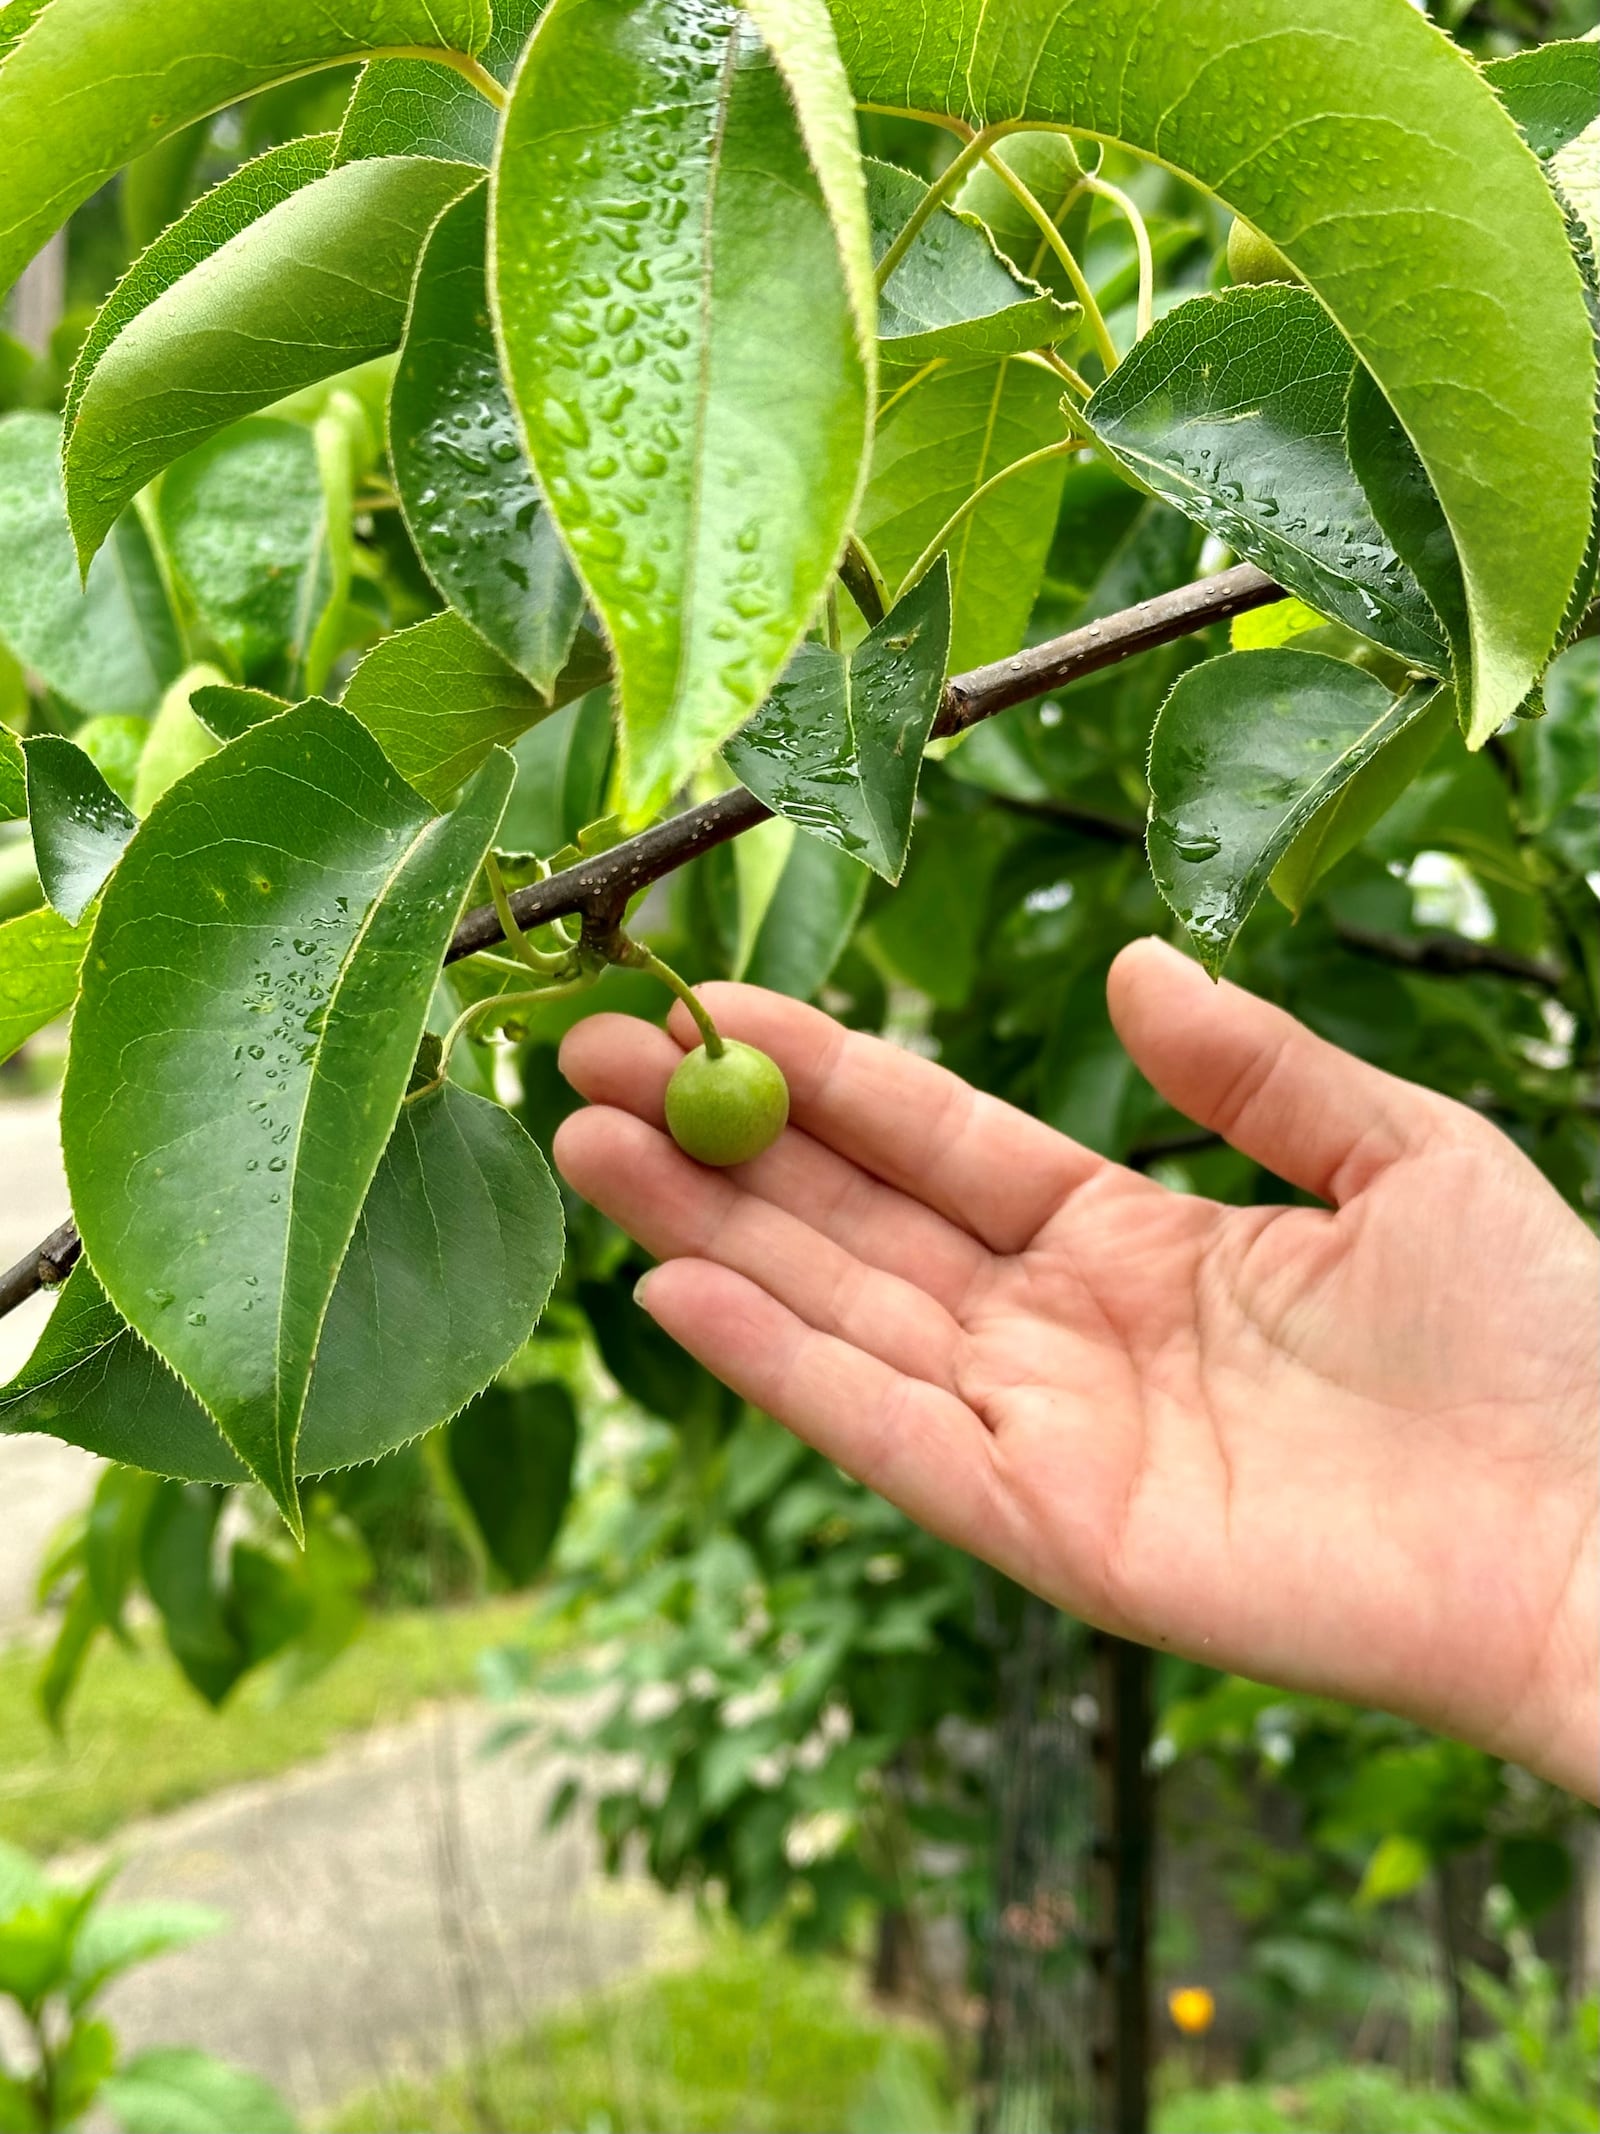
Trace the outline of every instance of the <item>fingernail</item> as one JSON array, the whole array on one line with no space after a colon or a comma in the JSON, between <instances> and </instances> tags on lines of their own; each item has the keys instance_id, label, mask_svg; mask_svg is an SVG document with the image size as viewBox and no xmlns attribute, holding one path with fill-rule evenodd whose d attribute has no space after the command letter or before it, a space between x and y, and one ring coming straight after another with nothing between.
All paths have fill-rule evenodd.
<instances>
[{"instance_id":1,"label":"fingernail","mask_svg":"<svg viewBox=\"0 0 1600 2134\"><path fill-rule=\"evenodd\" d=\"M655 1270L650 1270L636 1281L632 1293L634 1302L648 1313L650 1309L647 1293L647 1287Z\"/></svg>"}]
</instances>

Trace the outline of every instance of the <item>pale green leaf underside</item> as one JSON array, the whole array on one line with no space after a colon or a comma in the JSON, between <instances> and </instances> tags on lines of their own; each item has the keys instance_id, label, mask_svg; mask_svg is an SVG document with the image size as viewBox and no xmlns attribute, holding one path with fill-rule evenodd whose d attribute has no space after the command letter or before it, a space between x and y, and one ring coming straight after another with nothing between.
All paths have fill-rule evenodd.
<instances>
[{"instance_id":1,"label":"pale green leaf underside","mask_svg":"<svg viewBox=\"0 0 1600 2134\"><path fill-rule=\"evenodd\" d=\"M984 123L1015 119L1054 122L1127 143L1198 179L1281 248L1340 325L1401 417L1444 504L1467 582L1474 646L1473 739L1482 740L1520 703L1550 653L1583 552L1590 516L1595 361L1580 291L1558 210L1538 165L1474 64L1403 0L1299 0L1291 9L1254 0L1192 0L1180 10L1148 0L1055 0L1023 10L972 0L831 0L831 14L858 99ZM1418 300L1396 302L1397 282Z\"/></svg>"},{"instance_id":2,"label":"pale green leaf underside","mask_svg":"<svg viewBox=\"0 0 1600 2134\"><path fill-rule=\"evenodd\" d=\"M149 541L137 519L130 514L92 564L86 584L80 577L62 495L59 422L47 414L20 411L0 419L0 638L21 662L78 709L93 715L149 714L182 664L177 630Z\"/></svg>"},{"instance_id":3,"label":"pale green leaf underside","mask_svg":"<svg viewBox=\"0 0 1600 2134\"><path fill-rule=\"evenodd\" d=\"M0 924L0 1062L12 1056L24 1041L72 1006L91 929L90 919L73 926L52 909L39 909Z\"/></svg>"},{"instance_id":4,"label":"pale green leaf underside","mask_svg":"<svg viewBox=\"0 0 1600 2134\"><path fill-rule=\"evenodd\" d=\"M516 80L493 181L494 277L502 351L537 476L616 652L623 791L634 814L650 813L759 703L810 619L836 561L853 510L867 435L870 385L840 247L783 78L742 13L722 0L646 0L625 9L556 0L538 26Z\"/></svg>"},{"instance_id":5,"label":"pale green leaf underside","mask_svg":"<svg viewBox=\"0 0 1600 2134\"><path fill-rule=\"evenodd\" d=\"M517 1121L502 1108L448 1083L402 1110L373 1180L327 1309L296 1452L297 1473L309 1476L377 1458L456 1413L513 1356L538 1319L560 1266L563 1226L560 1197L542 1157ZM0 1394L0 1432L48 1432L106 1458L180 1479L223 1482L246 1480L247 1471L198 1402L110 1304L85 1259L74 1269L29 1363Z\"/></svg>"},{"instance_id":6,"label":"pale green leaf underside","mask_svg":"<svg viewBox=\"0 0 1600 2134\"><path fill-rule=\"evenodd\" d=\"M1215 976L1270 876L1300 831L1391 741L1424 712L1433 694L1419 689L1397 698L1366 671L1321 653L1284 647L1227 654L1186 671L1169 694L1153 730L1149 763L1150 811L1147 841L1152 873L1163 896L1189 931L1202 961Z\"/></svg>"},{"instance_id":7,"label":"pale green leaf underside","mask_svg":"<svg viewBox=\"0 0 1600 2134\"><path fill-rule=\"evenodd\" d=\"M490 34L489 0L380 0L361 8L342 0L280 0L254 7L227 0L52 0L0 63L0 291L5 290L49 235L119 167L184 127L268 84L380 48L479 50Z\"/></svg>"},{"instance_id":8,"label":"pale green leaf underside","mask_svg":"<svg viewBox=\"0 0 1600 2134\"><path fill-rule=\"evenodd\" d=\"M255 727L176 785L145 823L109 884L88 963L63 1098L63 1143L75 1211L93 1267L113 1302L205 1403L235 1450L291 1515L294 1450L323 1312L411 1072L444 949L503 809L513 766L503 754L485 766L451 815L435 818L350 715L315 701Z\"/></svg>"},{"instance_id":9,"label":"pale green leaf underside","mask_svg":"<svg viewBox=\"0 0 1600 2134\"><path fill-rule=\"evenodd\" d=\"M849 655L812 641L800 647L761 710L724 751L730 769L782 816L894 882L905 866L921 759L942 692L950 634L950 584L946 560L941 558Z\"/></svg>"},{"instance_id":10,"label":"pale green leaf underside","mask_svg":"<svg viewBox=\"0 0 1600 2134\"><path fill-rule=\"evenodd\" d=\"M435 217L474 180L469 166L426 159L392 158L344 165L294 191L145 306L106 348L81 392L64 456L68 507L80 556L91 556L123 507L163 468L228 425L325 377L381 356L399 342L418 252Z\"/></svg>"}]
</instances>

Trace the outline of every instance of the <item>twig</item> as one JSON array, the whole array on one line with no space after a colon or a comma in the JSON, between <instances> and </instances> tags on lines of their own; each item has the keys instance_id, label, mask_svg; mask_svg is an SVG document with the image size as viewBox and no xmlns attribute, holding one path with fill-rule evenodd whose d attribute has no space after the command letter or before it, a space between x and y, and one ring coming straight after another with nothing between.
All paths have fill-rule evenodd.
<instances>
[{"instance_id":1,"label":"twig","mask_svg":"<svg viewBox=\"0 0 1600 2134\"><path fill-rule=\"evenodd\" d=\"M1334 927L1340 941L1353 952L1381 962L1434 975L1461 976L1490 974L1532 985L1548 991L1559 990L1567 975L1561 967L1546 959L1526 957L1496 944L1446 932L1412 936L1390 935L1342 922Z\"/></svg>"},{"instance_id":2,"label":"twig","mask_svg":"<svg viewBox=\"0 0 1600 2134\"><path fill-rule=\"evenodd\" d=\"M1089 674L1283 596L1281 587L1251 565L1241 565L1144 602L1001 661L948 679L932 736L951 737L1006 709ZM576 914L596 936L614 933L633 897L656 881L769 817L774 811L745 788L735 788L652 827L616 847L511 894L508 905L518 925L527 931ZM0 1317L40 1289L64 1281L82 1247L69 1221L0 1278ZM466 913L444 958L449 963L491 948L507 938L493 904Z\"/></svg>"}]
</instances>

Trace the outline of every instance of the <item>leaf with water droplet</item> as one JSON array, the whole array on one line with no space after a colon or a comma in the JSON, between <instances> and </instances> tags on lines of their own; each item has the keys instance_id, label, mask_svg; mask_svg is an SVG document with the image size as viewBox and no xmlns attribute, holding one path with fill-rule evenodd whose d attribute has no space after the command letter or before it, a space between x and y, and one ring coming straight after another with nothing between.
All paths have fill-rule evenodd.
<instances>
[{"instance_id":1,"label":"leaf with water droplet","mask_svg":"<svg viewBox=\"0 0 1600 2134\"><path fill-rule=\"evenodd\" d=\"M36 864L47 901L71 925L75 927L112 872L137 827L137 817L114 792L87 755L72 742L60 736L44 735L29 739L22 747L27 769L27 806Z\"/></svg>"},{"instance_id":2,"label":"leaf with water droplet","mask_svg":"<svg viewBox=\"0 0 1600 2134\"><path fill-rule=\"evenodd\" d=\"M1185 671L1170 692L1156 721L1150 746L1148 852L1157 887L1190 932L1203 964L1216 976L1248 914L1294 842L1321 814L1327 834L1325 866L1360 837L1400 788L1395 779L1371 781L1338 824L1326 813L1362 774L1385 758L1407 783L1421 763L1410 738L1428 724L1429 748L1450 715L1448 694L1425 684L1396 697L1368 671L1323 654L1284 647L1226 654ZM1317 871L1313 853L1297 877L1306 888Z\"/></svg>"},{"instance_id":3,"label":"leaf with water droplet","mask_svg":"<svg viewBox=\"0 0 1600 2134\"><path fill-rule=\"evenodd\" d=\"M944 683L950 631L950 591L947 561L942 556L850 655L811 641L800 647L766 703L724 751L729 768L780 814L894 882L900 877L908 850L920 763Z\"/></svg>"},{"instance_id":4,"label":"leaf with water droplet","mask_svg":"<svg viewBox=\"0 0 1600 2134\"><path fill-rule=\"evenodd\" d=\"M541 693L548 697L572 649L583 611L583 593L527 463L496 353L485 280L486 194L481 186L446 210L428 240L421 262L390 402L390 449L401 506L420 559L444 598Z\"/></svg>"},{"instance_id":5,"label":"leaf with water droplet","mask_svg":"<svg viewBox=\"0 0 1600 2134\"><path fill-rule=\"evenodd\" d=\"M112 1301L189 1385L293 1522L295 1450L323 1312L403 1096L449 937L503 811L513 765L493 755L442 818L398 777L366 730L346 712L314 702L256 726L172 788L152 812L112 879L100 908L107 950L89 957L63 1096L63 1145L75 1212L94 1268ZM150 1310L147 1291L155 1273L207 1318L199 1328ZM288 1160L280 1179L246 1164L278 1153ZM293 952L295 938L319 944L311 959ZM259 1064L241 1047L264 1045Z\"/></svg>"},{"instance_id":6,"label":"leaf with water droplet","mask_svg":"<svg viewBox=\"0 0 1600 2134\"><path fill-rule=\"evenodd\" d=\"M1482 70L1534 152L1547 160L1577 138L1600 117L1600 46L1588 38L1555 41L1485 62Z\"/></svg>"},{"instance_id":7,"label":"leaf with water droplet","mask_svg":"<svg viewBox=\"0 0 1600 2134\"><path fill-rule=\"evenodd\" d=\"M790 89L744 12L723 0L647 0L623 10L555 0L537 27L518 75L495 169L493 291L507 373L537 476L616 653L622 789L631 816L645 817L756 708L793 649L826 588L852 515L868 440L872 355L855 302L862 262L829 215L830 189L855 187L864 255L865 222L854 155L827 156L828 184L817 174ZM636 314L617 337L605 325L613 303Z\"/></svg>"}]
</instances>

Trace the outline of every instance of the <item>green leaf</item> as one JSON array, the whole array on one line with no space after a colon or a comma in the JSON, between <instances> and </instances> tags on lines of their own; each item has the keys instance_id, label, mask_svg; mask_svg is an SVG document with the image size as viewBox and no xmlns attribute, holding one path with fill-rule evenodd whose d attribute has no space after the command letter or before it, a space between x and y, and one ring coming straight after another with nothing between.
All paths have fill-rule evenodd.
<instances>
[{"instance_id":1,"label":"green leaf","mask_svg":"<svg viewBox=\"0 0 1600 2134\"><path fill-rule=\"evenodd\" d=\"M940 367L893 397L879 420L870 481L860 512L860 531L892 587L902 581L955 511L979 486L1024 456L1064 437L1058 379L1016 358ZM1066 462L1064 458L1045 462L1004 482L958 525L948 544L953 605L949 663L956 672L1014 652L1022 641L1043 579Z\"/></svg>"},{"instance_id":2,"label":"green leaf","mask_svg":"<svg viewBox=\"0 0 1600 2134\"><path fill-rule=\"evenodd\" d=\"M420 155L487 166L492 158L498 122L494 108L468 81L432 63L403 58L373 61L362 72L340 128L336 158L341 163L372 156ZM478 55L487 71L508 87L522 50L543 7L545 0L495 0L493 31Z\"/></svg>"},{"instance_id":3,"label":"green leaf","mask_svg":"<svg viewBox=\"0 0 1600 2134\"><path fill-rule=\"evenodd\" d=\"M494 289L507 372L539 480L617 654L622 791L633 816L648 816L762 701L824 593L853 514L869 431L872 366L852 303L852 248L837 235L783 78L738 8L713 0L688 23L671 0L613 8L556 0L541 19L516 80L494 178Z\"/></svg>"},{"instance_id":4,"label":"green leaf","mask_svg":"<svg viewBox=\"0 0 1600 2134\"><path fill-rule=\"evenodd\" d=\"M1586 40L1555 41L1484 63L1483 72L1536 155L1546 160L1575 139L1600 116L1600 44Z\"/></svg>"},{"instance_id":5,"label":"green leaf","mask_svg":"<svg viewBox=\"0 0 1600 2134\"><path fill-rule=\"evenodd\" d=\"M69 1979L69 1993L73 2007L81 2007L114 1978L143 1963L217 1933L225 1923L225 1916L210 1906L170 1901L158 1903L99 1906L88 1916L76 1940Z\"/></svg>"},{"instance_id":6,"label":"green leaf","mask_svg":"<svg viewBox=\"0 0 1600 2134\"><path fill-rule=\"evenodd\" d=\"M1447 733L1456 715L1453 694L1444 690L1431 692L1413 707L1416 713L1303 827L1273 869L1269 882L1275 896L1297 917L1303 913L1314 885L1366 836L1423 769Z\"/></svg>"},{"instance_id":7,"label":"green leaf","mask_svg":"<svg viewBox=\"0 0 1600 2134\"><path fill-rule=\"evenodd\" d=\"M127 2134L295 2134L296 2119L280 2095L257 2076L190 2048L154 2048L132 2056L103 2086L101 2100Z\"/></svg>"},{"instance_id":8,"label":"green leaf","mask_svg":"<svg viewBox=\"0 0 1600 2134\"><path fill-rule=\"evenodd\" d=\"M548 696L572 648L583 608L583 592L534 483L499 367L486 284L487 196L480 187L447 210L435 227L422 257L390 403L390 450L403 513L421 561L444 598L538 690Z\"/></svg>"},{"instance_id":9,"label":"green leaf","mask_svg":"<svg viewBox=\"0 0 1600 2134\"><path fill-rule=\"evenodd\" d=\"M1315 608L1432 673L1448 673L1448 651L1437 620L1422 591L1384 537L1350 466L1345 443L1345 407L1356 365L1350 348L1310 291L1273 284L1237 288L1185 302L1161 320L1090 399L1084 416L1097 437L1132 474Z\"/></svg>"},{"instance_id":10,"label":"green leaf","mask_svg":"<svg viewBox=\"0 0 1600 2134\"><path fill-rule=\"evenodd\" d=\"M388 46L475 53L490 32L488 0L381 0L361 12L331 10L319 0L281 0L254 10L218 4L218 0L50 0L9 50L0 44L0 289L6 288L54 230L121 166L201 118L272 84ZM69 99L73 122L65 127L60 114Z\"/></svg>"},{"instance_id":11,"label":"green leaf","mask_svg":"<svg viewBox=\"0 0 1600 2134\"><path fill-rule=\"evenodd\" d=\"M144 717L124 714L92 717L76 728L73 738L118 796L131 807L141 759L150 735L150 720Z\"/></svg>"},{"instance_id":12,"label":"green leaf","mask_svg":"<svg viewBox=\"0 0 1600 2134\"><path fill-rule=\"evenodd\" d=\"M350 715L314 701L254 728L173 788L130 846L102 901L100 946L88 961L63 1097L63 1139L73 1204L89 1257L110 1298L205 1403L231 1444L294 1521L293 1458L323 1314L409 1078L445 948L505 804L513 767L503 755L484 765L452 814L436 819Z\"/></svg>"},{"instance_id":13,"label":"green leaf","mask_svg":"<svg viewBox=\"0 0 1600 2134\"><path fill-rule=\"evenodd\" d=\"M881 291L877 327L884 356L908 363L952 355L999 356L1052 345L1072 330L1081 314L1078 306L1063 304L1039 286L1023 281L999 255L986 230L941 205L929 217ZM880 261L929 189L920 179L890 164L869 159L866 169L874 257Z\"/></svg>"},{"instance_id":14,"label":"green leaf","mask_svg":"<svg viewBox=\"0 0 1600 2134\"><path fill-rule=\"evenodd\" d=\"M450 1424L444 1439L451 1476L497 1570L514 1587L531 1584L548 1561L570 1497L578 1434L577 1414L569 1391L559 1382L545 1381L515 1388L491 1384Z\"/></svg>"},{"instance_id":15,"label":"green leaf","mask_svg":"<svg viewBox=\"0 0 1600 2134\"><path fill-rule=\"evenodd\" d=\"M401 1111L332 1291L295 1456L299 1475L319 1474L381 1457L456 1413L513 1356L536 1324L559 1268L562 1246L561 1200L537 1147L504 1109L448 1083ZM189 1481L243 1481L247 1473L198 1402L111 1305L84 1259L74 1267L31 1358L0 1394L0 1433L48 1433L127 1466Z\"/></svg>"},{"instance_id":16,"label":"green leaf","mask_svg":"<svg viewBox=\"0 0 1600 2134\"><path fill-rule=\"evenodd\" d=\"M91 1649L104 1623L96 1596L88 1578L80 1577L70 1590L57 1632L37 1677L36 1693L42 1714L52 1730L61 1731L63 1713L74 1692Z\"/></svg>"},{"instance_id":17,"label":"green leaf","mask_svg":"<svg viewBox=\"0 0 1600 2134\"><path fill-rule=\"evenodd\" d=\"M418 252L436 215L473 180L466 166L418 158L393 158L349 164L301 186L221 245L198 270L174 281L125 324L81 385L64 459L68 510L81 560L92 556L124 505L165 467L236 420L330 375L369 361L398 344Z\"/></svg>"},{"instance_id":18,"label":"green leaf","mask_svg":"<svg viewBox=\"0 0 1600 2134\"><path fill-rule=\"evenodd\" d=\"M203 664L187 670L165 693L141 755L133 792L133 810L141 817L147 815L164 793L217 751L214 737L193 712L190 699L194 688L214 685L223 680L218 669Z\"/></svg>"},{"instance_id":19,"label":"green leaf","mask_svg":"<svg viewBox=\"0 0 1600 2134\"><path fill-rule=\"evenodd\" d=\"M1433 1864L1429 1849L1417 1838L1397 1832L1384 1837L1368 1860L1355 1900L1357 1907L1368 1908L1409 1895L1425 1880Z\"/></svg>"},{"instance_id":20,"label":"green leaf","mask_svg":"<svg viewBox=\"0 0 1600 2134\"><path fill-rule=\"evenodd\" d=\"M813 836L795 838L776 886L764 912L743 972L746 981L796 998L812 999L826 982L850 938L864 901L869 881L867 869L841 851Z\"/></svg>"},{"instance_id":21,"label":"green leaf","mask_svg":"<svg viewBox=\"0 0 1600 2134\"><path fill-rule=\"evenodd\" d=\"M1515 1833L1499 1838L1495 1856L1495 1879L1509 1891L1525 1921L1535 1920L1566 1895L1573 1882L1573 1861L1570 1849L1560 1838L1530 1833Z\"/></svg>"},{"instance_id":22,"label":"green leaf","mask_svg":"<svg viewBox=\"0 0 1600 2134\"><path fill-rule=\"evenodd\" d=\"M1524 698L1552 650L1589 529L1595 366L1581 294L1556 200L1487 80L1419 11L1384 0L1310 0L1274 14L1255 0L1193 0L1152 32L1148 0L1067 0L1021 15L1013 8L908 9L898 0L829 0L841 49L858 101L988 123L1017 120L1063 125L1147 152L1211 190L1285 252L1374 376L1413 440L1447 514L1467 584L1474 643L1473 738L1486 738Z\"/></svg>"},{"instance_id":23,"label":"green leaf","mask_svg":"<svg viewBox=\"0 0 1600 2134\"><path fill-rule=\"evenodd\" d=\"M1371 673L1320 653L1282 648L1224 655L1187 670L1175 684L1157 719L1150 747L1148 852L1157 887L1190 932L1203 963L1215 976L1268 879L1300 831L1387 744L1424 713L1434 694L1416 689L1396 699Z\"/></svg>"},{"instance_id":24,"label":"green leaf","mask_svg":"<svg viewBox=\"0 0 1600 2134\"><path fill-rule=\"evenodd\" d=\"M229 1615L221 1582L216 1529L227 1493L213 1488L178 1482L161 1482L156 1490L141 1538L141 1571L145 1590L160 1616L168 1647L184 1675L207 1701L218 1706L251 1663Z\"/></svg>"},{"instance_id":25,"label":"green leaf","mask_svg":"<svg viewBox=\"0 0 1600 2134\"><path fill-rule=\"evenodd\" d=\"M0 1062L8 1058L29 1037L72 1006L92 927L89 919L74 927L53 910L43 909L24 914L0 924Z\"/></svg>"},{"instance_id":26,"label":"green leaf","mask_svg":"<svg viewBox=\"0 0 1600 2134\"><path fill-rule=\"evenodd\" d=\"M0 726L0 822L24 818L28 811L25 763L19 738L7 727Z\"/></svg>"},{"instance_id":27,"label":"green leaf","mask_svg":"<svg viewBox=\"0 0 1600 2134\"><path fill-rule=\"evenodd\" d=\"M200 165L211 137L210 121L202 120L170 137L126 166L118 191L119 222L130 254L138 256L180 216L193 197Z\"/></svg>"},{"instance_id":28,"label":"green leaf","mask_svg":"<svg viewBox=\"0 0 1600 2134\"><path fill-rule=\"evenodd\" d=\"M1089 145L1061 133L1025 132L1006 137L995 144L994 155L1018 176L1059 227L1075 256L1080 255L1093 199L1080 188L1086 170L1080 156ZM1033 219L1000 177L980 162L965 181L957 198L961 212L981 219L1001 253L1029 279L1044 286L1064 301L1072 299L1071 283L1059 259Z\"/></svg>"},{"instance_id":29,"label":"green leaf","mask_svg":"<svg viewBox=\"0 0 1600 2134\"><path fill-rule=\"evenodd\" d=\"M154 556L141 524L132 515L118 526L109 546L90 569L86 585L80 580L62 495L60 467L60 424L47 414L19 411L0 420L0 637L19 660L72 705L89 714L148 713L181 665L180 643Z\"/></svg>"},{"instance_id":30,"label":"green leaf","mask_svg":"<svg viewBox=\"0 0 1600 2134\"><path fill-rule=\"evenodd\" d=\"M48 903L74 927L105 884L137 826L137 816L121 801L86 754L72 742L58 736L38 736L25 743L28 808L36 866Z\"/></svg>"},{"instance_id":31,"label":"green leaf","mask_svg":"<svg viewBox=\"0 0 1600 2134\"><path fill-rule=\"evenodd\" d=\"M300 424L261 416L237 424L168 469L157 492L156 512L163 546L200 627L242 680L300 695L319 690L327 674L311 672L312 649L331 609L341 608L349 585L348 486L331 495L314 432Z\"/></svg>"},{"instance_id":32,"label":"green leaf","mask_svg":"<svg viewBox=\"0 0 1600 2134\"><path fill-rule=\"evenodd\" d=\"M517 781L502 824L501 838L508 850L535 853L548 860L602 814L613 742L608 693L597 689L552 713L518 741L512 751L518 767Z\"/></svg>"},{"instance_id":33,"label":"green leaf","mask_svg":"<svg viewBox=\"0 0 1600 2134\"><path fill-rule=\"evenodd\" d=\"M113 1466L102 1472L92 1498L84 1531L84 1572L102 1622L126 1641L127 1634L121 1617L137 1571L140 1538L151 1501L152 1477L129 1468Z\"/></svg>"},{"instance_id":34,"label":"green leaf","mask_svg":"<svg viewBox=\"0 0 1600 2134\"><path fill-rule=\"evenodd\" d=\"M334 146L330 135L317 135L289 141L242 165L199 199L136 258L98 311L78 354L66 395L64 421L70 431L84 392L107 349L132 322L165 293L276 206L329 171Z\"/></svg>"},{"instance_id":35,"label":"green leaf","mask_svg":"<svg viewBox=\"0 0 1600 2134\"><path fill-rule=\"evenodd\" d=\"M291 707L287 700L262 690L229 684L203 684L191 691L190 707L196 717L219 742L226 744L265 720L276 717Z\"/></svg>"},{"instance_id":36,"label":"green leaf","mask_svg":"<svg viewBox=\"0 0 1600 2134\"><path fill-rule=\"evenodd\" d=\"M448 610L382 640L358 665L345 691L344 707L372 733L396 768L424 796L442 805L498 746L513 741L548 714L547 700L454 612Z\"/></svg>"},{"instance_id":37,"label":"green leaf","mask_svg":"<svg viewBox=\"0 0 1600 2134\"><path fill-rule=\"evenodd\" d=\"M109 2024L99 2019L75 2021L54 2060L51 2099L63 2125L74 2125L97 2097L117 2058L117 2039Z\"/></svg>"},{"instance_id":38,"label":"green leaf","mask_svg":"<svg viewBox=\"0 0 1600 2134\"><path fill-rule=\"evenodd\" d=\"M801 646L759 713L724 750L730 769L780 814L889 879L897 882L905 864L921 759L943 690L950 633L950 584L942 557L848 656L813 641Z\"/></svg>"}]
</instances>

